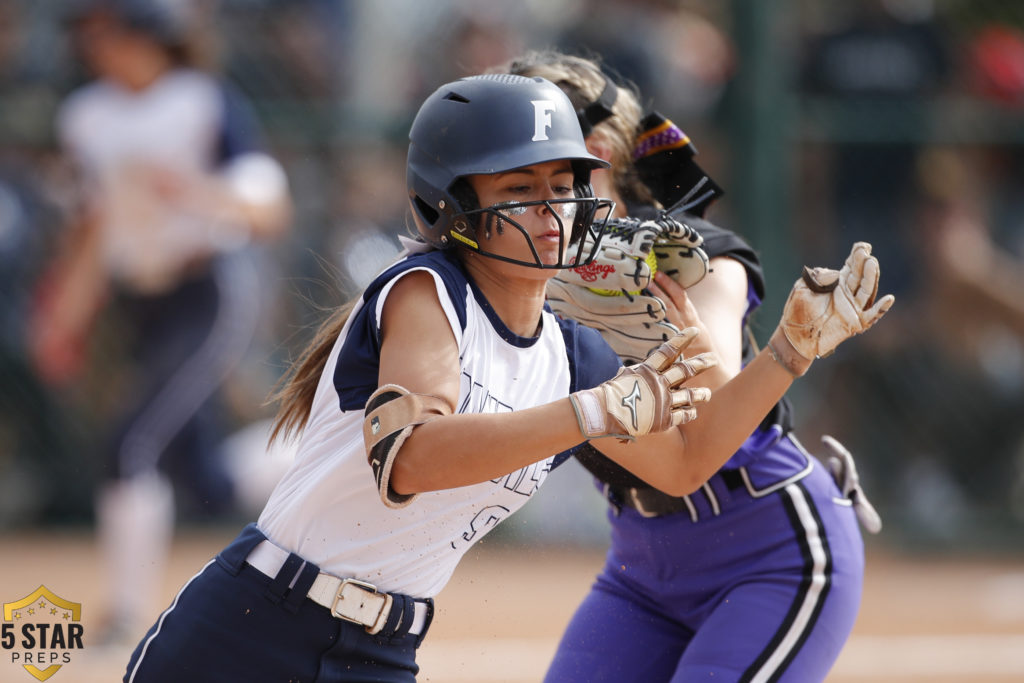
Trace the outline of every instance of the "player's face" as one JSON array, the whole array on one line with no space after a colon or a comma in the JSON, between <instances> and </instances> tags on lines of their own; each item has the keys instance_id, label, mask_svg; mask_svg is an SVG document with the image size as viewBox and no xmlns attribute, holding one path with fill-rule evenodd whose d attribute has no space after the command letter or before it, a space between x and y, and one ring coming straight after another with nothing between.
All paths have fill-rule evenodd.
<instances>
[{"instance_id":1,"label":"player's face","mask_svg":"<svg viewBox=\"0 0 1024 683\"><path fill-rule=\"evenodd\" d=\"M87 66L98 76L112 79L130 88L142 87L150 78L146 65L163 55L162 48L144 33L127 29L113 17L101 12L82 20L77 27L75 35L77 46Z\"/></svg>"},{"instance_id":2,"label":"player's face","mask_svg":"<svg viewBox=\"0 0 1024 683\"><path fill-rule=\"evenodd\" d=\"M468 180L475 191L481 207L490 207L507 203L572 199L574 174L569 161L552 161L497 174L468 176ZM541 204L524 207L511 206L506 209L499 208L500 212L523 227L528 233L542 264L551 265L559 263L568 249L573 220L577 207L575 203L545 205ZM487 252L528 262L535 261L525 236L517 229L503 221L492 221L492 225L487 225L486 216L481 216L483 223L477 230L477 238Z\"/></svg>"}]
</instances>

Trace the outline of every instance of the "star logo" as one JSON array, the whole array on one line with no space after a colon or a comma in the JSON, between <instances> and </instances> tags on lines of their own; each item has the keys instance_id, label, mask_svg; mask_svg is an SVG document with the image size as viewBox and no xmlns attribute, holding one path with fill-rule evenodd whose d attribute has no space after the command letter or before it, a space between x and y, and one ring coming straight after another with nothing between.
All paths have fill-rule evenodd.
<instances>
[{"instance_id":1,"label":"star logo","mask_svg":"<svg viewBox=\"0 0 1024 683\"><path fill-rule=\"evenodd\" d=\"M2 604L2 621L0 625L0 648L13 666L20 666L37 681L46 681L57 673L63 665L71 662L73 654L83 648L84 629L81 622L82 614L81 604L67 600L53 593L44 584L29 595L19 600ZM4 671L0 675L5 681L9 678Z\"/></svg>"},{"instance_id":2,"label":"star logo","mask_svg":"<svg viewBox=\"0 0 1024 683\"><path fill-rule=\"evenodd\" d=\"M622 398L621 404L628 408L631 414L632 424L634 430L638 430L638 420L636 404L637 401L641 400L641 392L639 386L639 380L635 380L635 383L632 392L628 395Z\"/></svg>"}]
</instances>

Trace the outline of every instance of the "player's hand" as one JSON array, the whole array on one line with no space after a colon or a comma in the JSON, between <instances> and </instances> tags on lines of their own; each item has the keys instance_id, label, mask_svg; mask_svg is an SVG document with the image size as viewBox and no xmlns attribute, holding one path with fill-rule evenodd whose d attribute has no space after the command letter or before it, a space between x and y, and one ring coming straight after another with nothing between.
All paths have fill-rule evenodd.
<instances>
[{"instance_id":1,"label":"player's hand","mask_svg":"<svg viewBox=\"0 0 1024 683\"><path fill-rule=\"evenodd\" d=\"M570 395L581 432L586 439L613 436L624 441L630 441L641 435L663 431L695 419L697 415L696 404L708 401L712 393L706 387L680 388L682 383L716 364L715 355L707 353L688 358L681 357L683 351L699 333L698 328L687 328L663 344L643 362L620 369L616 376L592 389L579 391Z\"/></svg>"},{"instance_id":2,"label":"player's hand","mask_svg":"<svg viewBox=\"0 0 1024 683\"><path fill-rule=\"evenodd\" d=\"M857 241L841 270L805 267L801 279L796 281L787 300L780 323L769 341L769 347L781 364L795 376L802 375L814 359L829 355L843 341L870 328L887 312L894 302L893 294L887 295L876 301L880 271L877 259L871 255L871 244Z\"/></svg>"},{"instance_id":3,"label":"player's hand","mask_svg":"<svg viewBox=\"0 0 1024 683\"><path fill-rule=\"evenodd\" d=\"M699 314L687 291L668 275L659 270L648 289L650 293L664 304L666 311L666 320L679 329L692 326L700 326L701 322Z\"/></svg>"}]
</instances>

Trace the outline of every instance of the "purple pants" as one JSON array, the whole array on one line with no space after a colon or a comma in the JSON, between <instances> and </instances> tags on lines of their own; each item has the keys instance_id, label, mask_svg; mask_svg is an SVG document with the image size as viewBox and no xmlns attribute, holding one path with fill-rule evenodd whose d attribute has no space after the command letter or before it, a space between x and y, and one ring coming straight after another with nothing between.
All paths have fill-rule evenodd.
<instances>
[{"instance_id":1,"label":"purple pants","mask_svg":"<svg viewBox=\"0 0 1024 683\"><path fill-rule=\"evenodd\" d=\"M786 437L771 448L784 459L799 457L812 465L806 476L781 486L719 475L690 497L691 509L660 517L644 517L631 507L610 511L612 541L604 568L568 626L546 678L550 683L581 682L783 681L805 683L824 680L853 628L860 602L864 565L863 542L854 512L824 468Z\"/></svg>"}]
</instances>

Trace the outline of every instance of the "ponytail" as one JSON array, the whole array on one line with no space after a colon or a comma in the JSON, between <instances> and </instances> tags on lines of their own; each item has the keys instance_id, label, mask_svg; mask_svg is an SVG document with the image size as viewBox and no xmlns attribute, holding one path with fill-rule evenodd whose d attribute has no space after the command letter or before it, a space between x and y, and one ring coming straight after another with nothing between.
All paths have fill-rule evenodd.
<instances>
[{"instance_id":1,"label":"ponytail","mask_svg":"<svg viewBox=\"0 0 1024 683\"><path fill-rule=\"evenodd\" d=\"M356 302L353 300L337 309L323 322L310 343L302 354L291 366L288 371L275 386L266 404L279 404L268 442L273 443L279 436L287 439L301 432L308 422L317 388L334 344L345 324Z\"/></svg>"}]
</instances>

